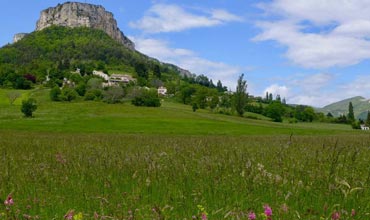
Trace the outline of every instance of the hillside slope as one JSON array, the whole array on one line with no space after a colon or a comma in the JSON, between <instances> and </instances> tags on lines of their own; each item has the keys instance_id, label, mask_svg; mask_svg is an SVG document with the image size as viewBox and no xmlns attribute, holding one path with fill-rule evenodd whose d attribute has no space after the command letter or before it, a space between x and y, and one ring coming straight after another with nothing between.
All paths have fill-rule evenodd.
<instances>
[{"instance_id":1,"label":"hillside slope","mask_svg":"<svg viewBox=\"0 0 370 220\"><path fill-rule=\"evenodd\" d=\"M320 109L317 110L326 114L330 112L333 116L337 117L341 115L345 115L349 113L348 112L349 102L352 102L354 109L354 111L355 117L365 119L367 116L367 111L370 110L370 101L361 96L358 96L351 98L340 101L326 106Z\"/></svg>"},{"instance_id":2,"label":"hillside slope","mask_svg":"<svg viewBox=\"0 0 370 220\"><path fill-rule=\"evenodd\" d=\"M0 86L10 84L16 80L17 76L21 76L28 73L35 75L40 82L44 79L47 74L54 75L59 73L59 77L63 77L63 72L68 72L73 71L77 68L81 68L83 72L90 72L94 69L115 69L133 73L135 65L139 63L145 64L150 71L159 66L161 72L169 77L178 77L181 73L180 68L169 64L164 64L154 59L128 48L114 40L103 31L84 27L73 28L60 26L51 26L40 31L36 31L26 36L18 42L0 48Z\"/></svg>"}]
</instances>

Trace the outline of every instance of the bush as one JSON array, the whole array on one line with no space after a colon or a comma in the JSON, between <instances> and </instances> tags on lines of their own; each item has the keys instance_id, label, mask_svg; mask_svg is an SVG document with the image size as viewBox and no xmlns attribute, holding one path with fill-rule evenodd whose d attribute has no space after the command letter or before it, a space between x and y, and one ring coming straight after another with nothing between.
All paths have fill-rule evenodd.
<instances>
[{"instance_id":1,"label":"bush","mask_svg":"<svg viewBox=\"0 0 370 220\"><path fill-rule=\"evenodd\" d=\"M58 86L56 86L50 90L50 97L52 101L60 101L61 90L60 89Z\"/></svg>"},{"instance_id":2,"label":"bush","mask_svg":"<svg viewBox=\"0 0 370 220\"><path fill-rule=\"evenodd\" d=\"M32 117L33 115L33 113L37 108L36 100L31 98L27 100L23 100L22 102L21 111L25 116L26 117Z\"/></svg>"},{"instance_id":3,"label":"bush","mask_svg":"<svg viewBox=\"0 0 370 220\"><path fill-rule=\"evenodd\" d=\"M76 99L78 95L78 94L75 90L71 88L66 87L62 89L61 100L65 101L69 101L69 102Z\"/></svg>"},{"instance_id":4,"label":"bush","mask_svg":"<svg viewBox=\"0 0 370 220\"><path fill-rule=\"evenodd\" d=\"M141 94L137 96L132 100L132 104L136 106L140 106L155 107L160 107L161 104L156 90L145 90Z\"/></svg>"},{"instance_id":5,"label":"bush","mask_svg":"<svg viewBox=\"0 0 370 220\"><path fill-rule=\"evenodd\" d=\"M102 91L98 89L93 89L95 90L90 90L86 92L84 97L85 97L84 99L88 101L97 100L101 100L103 96Z\"/></svg>"}]
</instances>

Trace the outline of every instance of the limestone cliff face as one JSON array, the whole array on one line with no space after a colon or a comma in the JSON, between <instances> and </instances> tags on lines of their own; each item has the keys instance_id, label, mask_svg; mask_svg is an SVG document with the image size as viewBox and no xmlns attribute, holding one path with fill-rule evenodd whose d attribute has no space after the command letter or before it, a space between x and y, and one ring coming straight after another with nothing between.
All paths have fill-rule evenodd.
<instances>
[{"instance_id":1,"label":"limestone cliff face","mask_svg":"<svg viewBox=\"0 0 370 220\"><path fill-rule=\"evenodd\" d=\"M104 7L90 4L73 2L67 2L63 4L59 4L55 7L51 7L41 12L40 18L37 22L36 31L41 30L52 25L64 26L73 27L80 27L82 26L97 29L104 30L107 34L120 43L121 43L131 50L135 50L135 46L133 42L124 35L117 26L117 23L113 16L112 12L107 12Z\"/></svg>"}]
</instances>

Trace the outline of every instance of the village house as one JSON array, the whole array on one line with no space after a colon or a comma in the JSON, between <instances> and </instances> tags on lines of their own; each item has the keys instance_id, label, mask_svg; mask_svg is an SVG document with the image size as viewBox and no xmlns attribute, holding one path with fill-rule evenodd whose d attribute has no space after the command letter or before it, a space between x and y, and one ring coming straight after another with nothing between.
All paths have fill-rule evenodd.
<instances>
[{"instance_id":1,"label":"village house","mask_svg":"<svg viewBox=\"0 0 370 220\"><path fill-rule=\"evenodd\" d=\"M363 124L361 126L361 130L370 130L370 128L367 126Z\"/></svg>"},{"instance_id":2,"label":"village house","mask_svg":"<svg viewBox=\"0 0 370 220\"><path fill-rule=\"evenodd\" d=\"M162 86L157 89L158 93L158 95L166 95L167 93L167 88Z\"/></svg>"},{"instance_id":3,"label":"village house","mask_svg":"<svg viewBox=\"0 0 370 220\"><path fill-rule=\"evenodd\" d=\"M102 78L107 81L111 78L109 76L103 72L94 70L93 73L93 75L98 76Z\"/></svg>"},{"instance_id":4,"label":"village house","mask_svg":"<svg viewBox=\"0 0 370 220\"><path fill-rule=\"evenodd\" d=\"M132 81L136 81L135 80L132 76L125 74L112 74L109 79L108 81L110 82L121 83L128 83Z\"/></svg>"}]
</instances>

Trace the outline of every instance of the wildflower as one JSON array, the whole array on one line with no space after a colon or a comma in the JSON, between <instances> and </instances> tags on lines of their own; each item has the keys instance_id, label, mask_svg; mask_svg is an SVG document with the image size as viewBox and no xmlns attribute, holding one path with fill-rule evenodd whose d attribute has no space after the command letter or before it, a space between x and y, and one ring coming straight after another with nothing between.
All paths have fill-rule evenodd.
<instances>
[{"instance_id":1,"label":"wildflower","mask_svg":"<svg viewBox=\"0 0 370 220\"><path fill-rule=\"evenodd\" d=\"M255 220L256 218L256 214L254 212L250 212L248 215L248 219L251 220Z\"/></svg>"},{"instance_id":2,"label":"wildflower","mask_svg":"<svg viewBox=\"0 0 370 220\"><path fill-rule=\"evenodd\" d=\"M268 205L264 205L264 213L267 217L271 217L272 215L272 210L270 206Z\"/></svg>"},{"instance_id":3,"label":"wildflower","mask_svg":"<svg viewBox=\"0 0 370 220\"><path fill-rule=\"evenodd\" d=\"M69 211L65 214L64 219L69 220L73 220L74 212L74 210L71 210Z\"/></svg>"},{"instance_id":4,"label":"wildflower","mask_svg":"<svg viewBox=\"0 0 370 220\"><path fill-rule=\"evenodd\" d=\"M351 211L351 215L353 218L356 214L356 213L355 209L352 209Z\"/></svg>"},{"instance_id":5,"label":"wildflower","mask_svg":"<svg viewBox=\"0 0 370 220\"><path fill-rule=\"evenodd\" d=\"M331 217L332 219L333 220L339 220L340 218L340 213L336 211L336 212L333 213Z\"/></svg>"},{"instance_id":6,"label":"wildflower","mask_svg":"<svg viewBox=\"0 0 370 220\"><path fill-rule=\"evenodd\" d=\"M203 220L207 220L207 214L206 213L202 213L201 215L201 219Z\"/></svg>"},{"instance_id":7,"label":"wildflower","mask_svg":"<svg viewBox=\"0 0 370 220\"><path fill-rule=\"evenodd\" d=\"M4 201L4 205L6 206L10 206L14 204L14 201L10 193L7 197L8 198Z\"/></svg>"}]
</instances>

